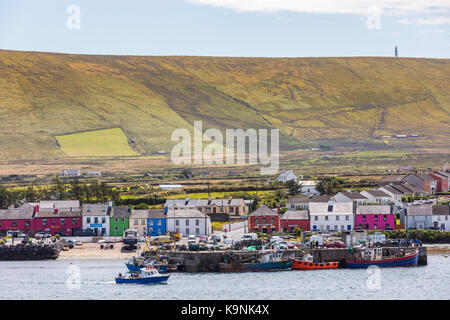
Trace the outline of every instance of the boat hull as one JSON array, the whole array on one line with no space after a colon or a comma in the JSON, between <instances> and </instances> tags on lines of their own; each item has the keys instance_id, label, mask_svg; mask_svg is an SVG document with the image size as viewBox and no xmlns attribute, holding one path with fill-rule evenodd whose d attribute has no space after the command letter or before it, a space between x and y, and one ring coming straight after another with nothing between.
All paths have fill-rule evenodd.
<instances>
[{"instance_id":1,"label":"boat hull","mask_svg":"<svg viewBox=\"0 0 450 320\"><path fill-rule=\"evenodd\" d=\"M371 266L386 267L403 267L418 266L418 261L419 253L417 253L403 257L391 259L382 260L366 261L352 261L350 260L346 261L345 266L347 268L367 268Z\"/></svg>"},{"instance_id":2,"label":"boat hull","mask_svg":"<svg viewBox=\"0 0 450 320\"><path fill-rule=\"evenodd\" d=\"M281 261L279 262L271 262L255 264L249 264L245 263L240 265L226 264L220 264L220 272L253 272L276 271L284 271L291 270L293 261Z\"/></svg>"},{"instance_id":3,"label":"boat hull","mask_svg":"<svg viewBox=\"0 0 450 320\"><path fill-rule=\"evenodd\" d=\"M320 263L309 262L297 260L294 260L292 267L293 270L310 270L331 269L335 269L339 267L339 263L338 262Z\"/></svg>"},{"instance_id":4,"label":"boat hull","mask_svg":"<svg viewBox=\"0 0 450 320\"><path fill-rule=\"evenodd\" d=\"M144 284L148 284L165 283L167 282L170 276L159 276L157 277L140 278L136 279L127 279L115 278L116 283L118 284L127 283Z\"/></svg>"}]
</instances>

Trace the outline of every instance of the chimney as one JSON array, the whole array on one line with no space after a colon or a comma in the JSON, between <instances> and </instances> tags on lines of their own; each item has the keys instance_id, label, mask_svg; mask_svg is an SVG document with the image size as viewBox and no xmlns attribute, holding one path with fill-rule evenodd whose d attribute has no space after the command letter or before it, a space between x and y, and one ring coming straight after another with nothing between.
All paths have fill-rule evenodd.
<instances>
[{"instance_id":1,"label":"chimney","mask_svg":"<svg viewBox=\"0 0 450 320\"><path fill-rule=\"evenodd\" d=\"M54 210L54 214L57 214L59 211L59 209L55 208Z\"/></svg>"}]
</instances>

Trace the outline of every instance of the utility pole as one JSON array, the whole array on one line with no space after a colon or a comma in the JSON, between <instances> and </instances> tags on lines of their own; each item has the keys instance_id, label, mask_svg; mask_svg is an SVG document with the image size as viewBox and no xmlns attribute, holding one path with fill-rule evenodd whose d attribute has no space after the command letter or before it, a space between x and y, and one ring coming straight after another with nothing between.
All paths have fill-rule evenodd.
<instances>
[{"instance_id":1,"label":"utility pole","mask_svg":"<svg viewBox=\"0 0 450 320\"><path fill-rule=\"evenodd\" d=\"M395 57L398 57L398 48L399 47L395 46Z\"/></svg>"}]
</instances>

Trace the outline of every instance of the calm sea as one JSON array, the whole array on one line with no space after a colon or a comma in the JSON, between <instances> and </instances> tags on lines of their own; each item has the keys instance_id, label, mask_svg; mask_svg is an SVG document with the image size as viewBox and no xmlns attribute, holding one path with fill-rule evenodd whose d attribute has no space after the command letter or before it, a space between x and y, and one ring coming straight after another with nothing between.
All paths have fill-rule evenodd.
<instances>
[{"instance_id":1,"label":"calm sea","mask_svg":"<svg viewBox=\"0 0 450 320\"><path fill-rule=\"evenodd\" d=\"M70 260L19 262L0 262L0 299L181 299L450 299L450 258L446 258L442 255L428 255L428 266L423 267L358 270L344 269L308 271L293 271L254 273L234 273L230 274L210 273L200 273L192 274L184 273L172 274L167 285L141 285L129 284L115 285L114 276L126 271L125 260Z\"/></svg>"}]
</instances>

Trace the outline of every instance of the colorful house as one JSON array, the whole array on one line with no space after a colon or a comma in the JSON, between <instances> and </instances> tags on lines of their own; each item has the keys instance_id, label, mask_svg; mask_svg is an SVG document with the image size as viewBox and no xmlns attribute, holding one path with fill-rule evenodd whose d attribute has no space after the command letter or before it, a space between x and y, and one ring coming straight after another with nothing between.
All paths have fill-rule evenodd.
<instances>
[{"instance_id":1,"label":"colorful house","mask_svg":"<svg viewBox=\"0 0 450 320\"><path fill-rule=\"evenodd\" d=\"M131 208L127 207L113 207L111 211L110 222L110 236L117 236L122 237L124 233L125 230L129 229L129 220L131 213Z\"/></svg>"},{"instance_id":2,"label":"colorful house","mask_svg":"<svg viewBox=\"0 0 450 320\"><path fill-rule=\"evenodd\" d=\"M138 231L138 237L142 237L147 235L147 220L149 217L149 210L145 209L146 210L134 210L134 208L131 212L130 219L129 227L130 229L134 229Z\"/></svg>"},{"instance_id":3,"label":"colorful house","mask_svg":"<svg viewBox=\"0 0 450 320\"><path fill-rule=\"evenodd\" d=\"M33 234L33 218L35 209L31 206L23 206L23 207L4 210L0 210L0 235L5 236L8 230L17 230L26 233L30 235Z\"/></svg>"},{"instance_id":4,"label":"colorful house","mask_svg":"<svg viewBox=\"0 0 450 320\"><path fill-rule=\"evenodd\" d=\"M153 236L161 235L166 233L167 229L167 220L163 210L148 210L149 212L149 216L147 219L147 234Z\"/></svg>"},{"instance_id":5,"label":"colorful house","mask_svg":"<svg viewBox=\"0 0 450 320\"><path fill-rule=\"evenodd\" d=\"M262 205L250 214L248 215L249 223L249 232L258 232L262 233L267 234L278 232L281 230L281 218L278 212L271 209L264 205Z\"/></svg>"},{"instance_id":6,"label":"colorful house","mask_svg":"<svg viewBox=\"0 0 450 320\"><path fill-rule=\"evenodd\" d=\"M65 209L49 208L42 209L38 206L36 206L33 227L34 225L34 233L43 232L48 233L52 235L58 234L61 236L71 236L82 229L82 225L81 212L80 210Z\"/></svg>"},{"instance_id":7,"label":"colorful house","mask_svg":"<svg viewBox=\"0 0 450 320\"><path fill-rule=\"evenodd\" d=\"M84 231L92 232L96 236L109 236L110 230L110 216L112 208L112 203L106 203L88 204L83 204L82 211L82 226Z\"/></svg>"},{"instance_id":8,"label":"colorful house","mask_svg":"<svg viewBox=\"0 0 450 320\"><path fill-rule=\"evenodd\" d=\"M353 229L354 221L354 215L353 213L355 205L352 201L337 202L332 200L326 201L327 198L319 197L315 200L311 200L309 205L310 221L310 230L315 231L349 231Z\"/></svg>"},{"instance_id":9,"label":"colorful house","mask_svg":"<svg viewBox=\"0 0 450 320\"><path fill-rule=\"evenodd\" d=\"M296 228L300 228L304 231L310 231L310 225L309 214L308 210L287 210L281 217L281 227L284 232L294 231Z\"/></svg>"},{"instance_id":10,"label":"colorful house","mask_svg":"<svg viewBox=\"0 0 450 320\"><path fill-rule=\"evenodd\" d=\"M429 173L428 175L433 178L437 181L437 187L436 191L439 192L448 192L449 190L449 177L444 173L436 172L432 172L434 173Z\"/></svg>"},{"instance_id":11,"label":"colorful house","mask_svg":"<svg viewBox=\"0 0 450 320\"><path fill-rule=\"evenodd\" d=\"M355 221L355 228L359 228L367 230L378 230L393 229L395 225L395 214L393 214L390 205L363 205L356 208Z\"/></svg>"}]
</instances>

